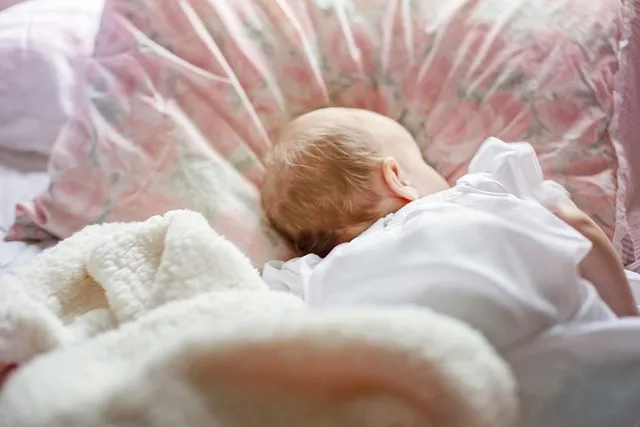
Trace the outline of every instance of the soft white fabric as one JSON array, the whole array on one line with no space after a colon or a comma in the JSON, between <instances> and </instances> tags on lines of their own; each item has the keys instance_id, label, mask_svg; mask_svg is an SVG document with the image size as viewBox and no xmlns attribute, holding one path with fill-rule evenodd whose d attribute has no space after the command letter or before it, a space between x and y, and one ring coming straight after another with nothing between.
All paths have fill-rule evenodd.
<instances>
[{"instance_id":1,"label":"soft white fabric","mask_svg":"<svg viewBox=\"0 0 640 427\"><path fill-rule=\"evenodd\" d=\"M517 408L515 385L507 367L482 336L461 322L424 310L353 309L331 312L306 310L302 300L287 293L270 291L248 259L229 242L212 230L201 215L186 211L176 211L141 223L93 225L41 254L33 263L0 278L0 359L26 362L9 380L0 393L0 426L45 427L185 426L260 427L304 426L384 427L390 425L422 427L444 417L447 427L512 427ZM341 390L340 399L332 401L336 388Z\"/></svg>"},{"instance_id":2,"label":"soft white fabric","mask_svg":"<svg viewBox=\"0 0 640 427\"><path fill-rule=\"evenodd\" d=\"M162 216L154 217L143 223L118 223L90 226L40 255L32 263L0 277L0 360L22 362L41 352L87 338L126 322L133 321L152 310L169 302L190 298L204 293L213 288L217 290L233 289L241 283L244 290L267 290L266 286L244 256L229 242L215 233L201 215L186 211L175 211ZM210 280L208 276L212 270L216 272L216 280Z\"/></svg>"},{"instance_id":3,"label":"soft white fabric","mask_svg":"<svg viewBox=\"0 0 640 427\"><path fill-rule=\"evenodd\" d=\"M515 387L505 366L480 336L461 323L424 310L352 310L328 313L285 310L280 301L286 294L271 292L243 293L223 292L176 307L166 307L117 331L37 359L14 376L0 395L0 425L39 427L117 427L141 426L168 427L280 427L287 426L386 427L390 425L417 427L432 425L447 427L513 427L515 408ZM427 402L426 413L448 405L450 398L434 387L433 366L444 377L458 404L445 410L450 413L461 412L456 422L431 425L429 417L414 418L394 392L383 388L393 385L408 397ZM322 403L323 380L314 385L317 375L334 377L334 383L324 382L329 388L364 380L366 386L355 407L356 415L329 423L319 421L332 415L351 393L342 389L336 402L320 411L315 401ZM248 384L241 372L253 372L256 366L268 370L265 377ZM262 361L260 353L250 347L256 344L274 351L276 360ZM289 390L292 373L307 386L302 390ZM225 364L215 359L219 353L230 354ZM198 360L210 357L210 362L198 367ZM280 310L264 311L268 304ZM236 374L227 374L229 363Z\"/></svg>"},{"instance_id":4,"label":"soft white fabric","mask_svg":"<svg viewBox=\"0 0 640 427\"><path fill-rule=\"evenodd\" d=\"M460 319L481 331L510 363L518 379L525 416L522 426L568 427L607 426L634 427L640 417L640 320L619 321L599 297L592 286L578 275L576 267L590 249L590 242L546 209L569 199L567 192L554 182L545 181L533 149L526 143L506 144L492 137L484 143L471 164L469 172L451 189L422 199L379 221L352 242L339 246L323 260L311 255L281 265L271 264L264 267L263 277L272 287L289 289L303 297L309 306L327 308L372 305L380 306L417 305Z\"/></svg>"},{"instance_id":5,"label":"soft white fabric","mask_svg":"<svg viewBox=\"0 0 640 427\"><path fill-rule=\"evenodd\" d=\"M94 41L100 20L104 0L33 0L23 2L0 11L0 110L0 147L22 151L32 151L44 154L49 153L61 129L76 109L83 90L84 68L92 54Z\"/></svg>"}]
</instances>

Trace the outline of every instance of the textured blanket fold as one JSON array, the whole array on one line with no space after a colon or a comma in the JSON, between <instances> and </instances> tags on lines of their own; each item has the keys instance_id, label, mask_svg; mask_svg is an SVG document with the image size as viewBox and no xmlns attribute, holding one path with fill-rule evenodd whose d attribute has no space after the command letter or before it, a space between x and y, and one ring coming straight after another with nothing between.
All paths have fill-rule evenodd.
<instances>
[{"instance_id":1,"label":"textured blanket fold","mask_svg":"<svg viewBox=\"0 0 640 427\"><path fill-rule=\"evenodd\" d=\"M0 360L22 362L22 367L11 376L0 393L0 426L33 427L58 426L171 426L272 427L289 425L349 427L422 426L507 427L514 424L517 406L514 383L508 368L482 336L460 322L425 310L389 310L360 308L356 310L310 311L297 296L268 289L248 259L234 246L211 229L201 215L187 211L175 211L140 223L108 224L89 227L40 255L33 263L0 280Z\"/></svg>"},{"instance_id":2,"label":"textured blanket fold","mask_svg":"<svg viewBox=\"0 0 640 427\"><path fill-rule=\"evenodd\" d=\"M234 246L212 230L201 215L187 211L175 211L162 216L154 217L143 223L121 223L90 226L42 254L32 263L0 279L0 360L22 362L43 351L90 337L123 323L137 319L151 310L172 301L182 300L214 290L236 289L241 282L243 289L265 290L266 287L248 261ZM216 270L215 281L209 274Z\"/></svg>"}]
</instances>

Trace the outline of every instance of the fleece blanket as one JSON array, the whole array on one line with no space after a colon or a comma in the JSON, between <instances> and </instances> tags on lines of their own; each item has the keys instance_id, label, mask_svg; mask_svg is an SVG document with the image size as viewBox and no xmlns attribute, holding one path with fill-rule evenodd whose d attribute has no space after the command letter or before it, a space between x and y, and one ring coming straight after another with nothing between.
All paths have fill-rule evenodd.
<instances>
[{"instance_id":1,"label":"fleece blanket","mask_svg":"<svg viewBox=\"0 0 640 427\"><path fill-rule=\"evenodd\" d=\"M516 420L517 404L514 381L506 365L481 335L458 321L425 310L364 308L329 311L309 311L296 296L268 289L246 257L230 243L211 229L202 215L187 211L174 211L141 223L92 225L42 254L31 264L0 279L0 360L21 363L21 367L9 378L0 393L0 426L212 426L237 427L298 425L313 426L422 426L509 427Z\"/></svg>"},{"instance_id":2,"label":"fleece blanket","mask_svg":"<svg viewBox=\"0 0 640 427\"><path fill-rule=\"evenodd\" d=\"M143 223L119 223L91 226L47 251L26 267L2 278L0 289L0 319L2 326L0 333L0 360L23 362L42 352L88 338L127 322L134 321L150 311L169 302L188 299L211 290L240 289L258 291L267 289L247 259L210 228L202 216L191 212L177 211L163 216L154 217ZM209 273L216 271L215 277Z\"/></svg>"}]
</instances>

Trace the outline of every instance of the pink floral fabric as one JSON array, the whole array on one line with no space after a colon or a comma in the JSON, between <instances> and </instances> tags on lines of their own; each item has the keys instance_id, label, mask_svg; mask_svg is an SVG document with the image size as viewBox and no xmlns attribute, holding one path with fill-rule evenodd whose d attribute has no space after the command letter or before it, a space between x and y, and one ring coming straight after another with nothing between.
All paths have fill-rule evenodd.
<instances>
[{"instance_id":1,"label":"pink floral fabric","mask_svg":"<svg viewBox=\"0 0 640 427\"><path fill-rule=\"evenodd\" d=\"M640 2L633 2L629 4L633 17L628 29L630 33L629 41L622 50L620 70L616 77L616 90L615 94L617 119L613 121L612 130L615 139L618 156L621 160L618 174L619 178L618 204L617 208L619 223L616 231L620 234L623 229L628 229L630 238L626 241L623 247L625 259L636 260L626 268L640 272L640 123L638 119L640 115Z\"/></svg>"},{"instance_id":2,"label":"pink floral fabric","mask_svg":"<svg viewBox=\"0 0 640 427\"><path fill-rule=\"evenodd\" d=\"M90 98L58 140L50 160L52 184L48 192L20 208L24 217L56 236L65 237L91 222L140 220L176 207L202 211L215 227L248 253L256 264L290 255L283 241L265 226L258 204L264 157L282 126L297 115L322 106L337 105L372 109L398 120L414 134L426 158L452 182L463 173L481 141L492 135L508 141L527 140L535 147L548 177L559 181L571 191L577 203L601 224L619 249L627 237L618 209L618 154L609 130L614 117L613 82L629 12L621 3L608 0L344 0L216 1L108 0L94 59L86 78L91 89ZM20 237L20 226L13 229L13 237Z\"/></svg>"}]
</instances>

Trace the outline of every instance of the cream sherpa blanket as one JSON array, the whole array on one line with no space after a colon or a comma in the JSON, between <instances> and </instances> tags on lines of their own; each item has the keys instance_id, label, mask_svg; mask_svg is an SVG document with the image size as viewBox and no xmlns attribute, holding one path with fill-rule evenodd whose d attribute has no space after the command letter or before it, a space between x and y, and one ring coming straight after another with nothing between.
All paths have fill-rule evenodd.
<instances>
[{"instance_id":1,"label":"cream sherpa blanket","mask_svg":"<svg viewBox=\"0 0 640 427\"><path fill-rule=\"evenodd\" d=\"M269 290L249 262L234 246L212 230L200 214L177 210L145 222L91 226L42 254L31 264L0 280L0 360L23 363L0 393L0 426L158 426L214 426L230 427L307 426L423 426L506 427L513 424L516 411L514 384L508 369L482 337L459 322L422 310L385 310L367 309L315 312L306 310L301 301L291 295Z\"/></svg>"}]
</instances>

